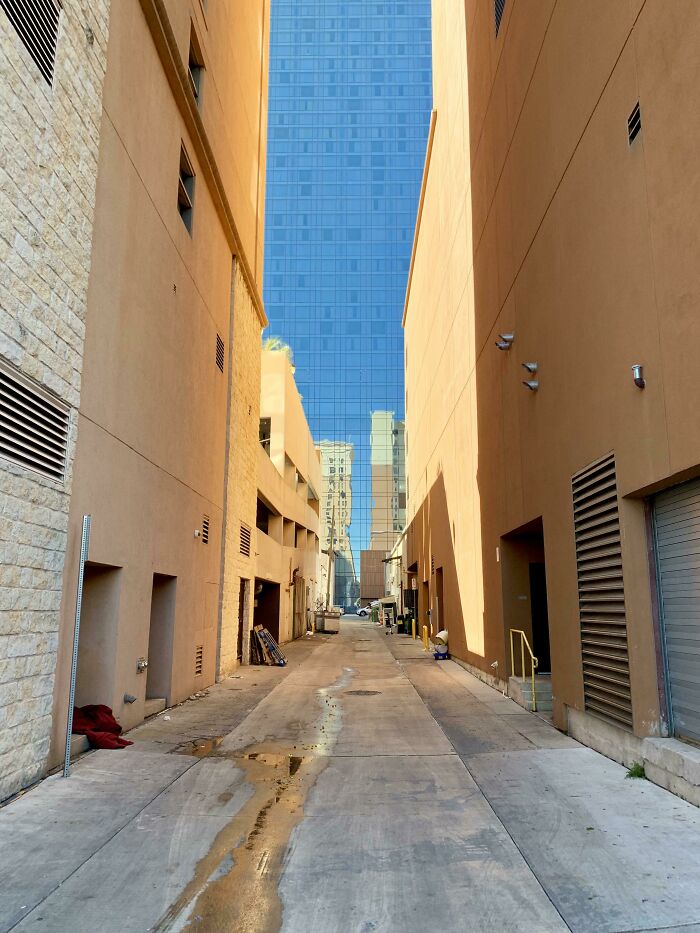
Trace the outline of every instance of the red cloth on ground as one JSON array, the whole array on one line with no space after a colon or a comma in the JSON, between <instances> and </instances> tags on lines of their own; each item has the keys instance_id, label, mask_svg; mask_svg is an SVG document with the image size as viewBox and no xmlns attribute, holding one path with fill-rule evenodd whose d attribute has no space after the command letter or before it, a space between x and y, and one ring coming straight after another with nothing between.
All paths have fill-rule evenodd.
<instances>
[{"instance_id":1,"label":"red cloth on ground","mask_svg":"<svg viewBox=\"0 0 700 933\"><path fill-rule=\"evenodd\" d=\"M74 714L72 732L76 734L86 735L92 747L102 749L122 749L134 743L121 737L122 728L114 717L111 709L103 705L87 705L79 708L74 706Z\"/></svg>"}]
</instances>

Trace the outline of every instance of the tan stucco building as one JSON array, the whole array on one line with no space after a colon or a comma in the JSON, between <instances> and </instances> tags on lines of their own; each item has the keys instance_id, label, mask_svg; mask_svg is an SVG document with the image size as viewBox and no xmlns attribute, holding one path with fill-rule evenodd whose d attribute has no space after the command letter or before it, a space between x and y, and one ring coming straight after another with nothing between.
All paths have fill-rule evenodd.
<instances>
[{"instance_id":1,"label":"tan stucco building","mask_svg":"<svg viewBox=\"0 0 700 933\"><path fill-rule=\"evenodd\" d=\"M451 652L485 676L504 682L510 672L509 629L524 629L552 683L554 723L620 758L639 757L642 737L674 735L697 740L700 726L700 614L697 573L700 449L697 413L700 343L697 197L700 181L695 149L700 133L698 63L700 8L696 2L572 2L506 0L501 20L494 0L469 0L464 4L433 3L434 108L405 312L408 490L407 579L416 578L421 623L449 628Z\"/></svg>"},{"instance_id":2,"label":"tan stucco building","mask_svg":"<svg viewBox=\"0 0 700 933\"><path fill-rule=\"evenodd\" d=\"M76 703L106 703L127 729L164 704L176 703L231 671L237 663L240 580L254 580L254 557L250 544L255 525L261 330L266 322L261 300L269 4L264 0L235 4L202 3L198 0L122 0L111 4L87 309L86 338L55 689L53 760L61 754L65 724L82 515L91 514L92 528L83 602ZM249 624L252 606L246 603L243 624Z\"/></svg>"},{"instance_id":3,"label":"tan stucco building","mask_svg":"<svg viewBox=\"0 0 700 933\"><path fill-rule=\"evenodd\" d=\"M307 611L314 611L320 592L319 492L321 486L320 461L309 428L288 355L283 351L265 350L262 355L260 414L260 441L257 452L257 508L255 553L254 624L265 626L279 642L283 643L306 633Z\"/></svg>"}]
</instances>

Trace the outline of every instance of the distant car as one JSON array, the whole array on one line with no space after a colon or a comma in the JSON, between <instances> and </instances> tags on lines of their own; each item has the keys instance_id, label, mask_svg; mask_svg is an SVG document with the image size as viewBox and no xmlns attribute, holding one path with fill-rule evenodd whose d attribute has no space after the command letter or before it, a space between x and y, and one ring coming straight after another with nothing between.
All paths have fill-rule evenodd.
<instances>
[{"instance_id":1,"label":"distant car","mask_svg":"<svg viewBox=\"0 0 700 933\"><path fill-rule=\"evenodd\" d=\"M371 605L368 604L367 606L358 608L355 613L359 616L366 616L370 613L371 609Z\"/></svg>"}]
</instances>

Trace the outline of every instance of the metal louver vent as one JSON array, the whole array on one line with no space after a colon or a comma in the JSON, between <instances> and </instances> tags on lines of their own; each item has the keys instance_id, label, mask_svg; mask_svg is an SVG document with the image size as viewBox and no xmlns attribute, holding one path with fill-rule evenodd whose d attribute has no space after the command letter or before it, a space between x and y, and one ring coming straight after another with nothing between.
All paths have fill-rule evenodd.
<instances>
[{"instance_id":1,"label":"metal louver vent","mask_svg":"<svg viewBox=\"0 0 700 933\"><path fill-rule=\"evenodd\" d=\"M0 361L0 455L26 468L59 481L64 479L69 423L69 408L58 399L32 381Z\"/></svg>"},{"instance_id":2,"label":"metal louver vent","mask_svg":"<svg viewBox=\"0 0 700 933\"><path fill-rule=\"evenodd\" d=\"M220 335L217 334L216 341L216 364L222 373L224 372L224 343Z\"/></svg>"},{"instance_id":3,"label":"metal louver vent","mask_svg":"<svg viewBox=\"0 0 700 933\"><path fill-rule=\"evenodd\" d=\"M202 528L201 539L203 544L208 544L209 538L209 529L210 521L209 516L205 515L202 521Z\"/></svg>"},{"instance_id":4,"label":"metal louver vent","mask_svg":"<svg viewBox=\"0 0 700 933\"><path fill-rule=\"evenodd\" d=\"M243 556L250 557L251 549L251 529L249 526L242 524L240 532L240 552Z\"/></svg>"},{"instance_id":5,"label":"metal louver vent","mask_svg":"<svg viewBox=\"0 0 700 933\"><path fill-rule=\"evenodd\" d=\"M495 4L494 8L495 12L495 29L496 35L498 35L502 18L504 12L506 0L494 0Z\"/></svg>"},{"instance_id":6,"label":"metal louver vent","mask_svg":"<svg viewBox=\"0 0 700 933\"><path fill-rule=\"evenodd\" d=\"M630 686L629 667L615 460L612 453L574 475L572 482L585 708L590 712L618 726L631 729L633 724Z\"/></svg>"},{"instance_id":7,"label":"metal louver vent","mask_svg":"<svg viewBox=\"0 0 700 933\"><path fill-rule=\"evenodd\" d=\"M628 137L630 146L641 130L641 114L639 101L638 101L628 119Z\"/></svg>"},{"instance_id":8,"label":"metal louver vent","mask_svg":"<svg viewBox=\"0 0 700 933\"><path fill-rule=\"evenodd\" d=\"M203 672L203 645L198 645L195 650L195 676L200 676Z\"/></svg>"},{"instance_id":9,"label":"metal louver vent","mask_svg":"<svg viewBox=\"0 0 700 933\"><path fill-rule=\"evenodd\" d=\"M58 0L0 0L0 8L4 11L12 25L46 81L51 85L53 80L56 49L61 6Z\"/></svg>"}]
</instances>

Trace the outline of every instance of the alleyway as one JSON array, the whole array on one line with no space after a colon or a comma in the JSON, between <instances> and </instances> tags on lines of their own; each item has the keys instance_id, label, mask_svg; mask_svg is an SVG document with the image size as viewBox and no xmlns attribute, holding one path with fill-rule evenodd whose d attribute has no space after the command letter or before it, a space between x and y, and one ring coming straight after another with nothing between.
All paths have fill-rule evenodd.
<instances>
[{"instance_id":1,"label":"alleyway","mask_svg":"<svg viewBox=\"0 0 700 933\"><path fill-rule=\"evenodd\" d=\"M249 668L211 690L206 698L185 703L130 734L136 744L125 752L95 752L81 758L68 782L54 776L0 811L0 930L84 933L165 930L343 933L451 931L547 933L551 931L700 931L700 815L697 809L644 780L625 779L625 769L570 740L450 662L439 666L417 644L401 636L389 638L369 622L347 621L338 636L315 636L287 647L290 663L286 669Z\"/></svg>"}]
</instances>

